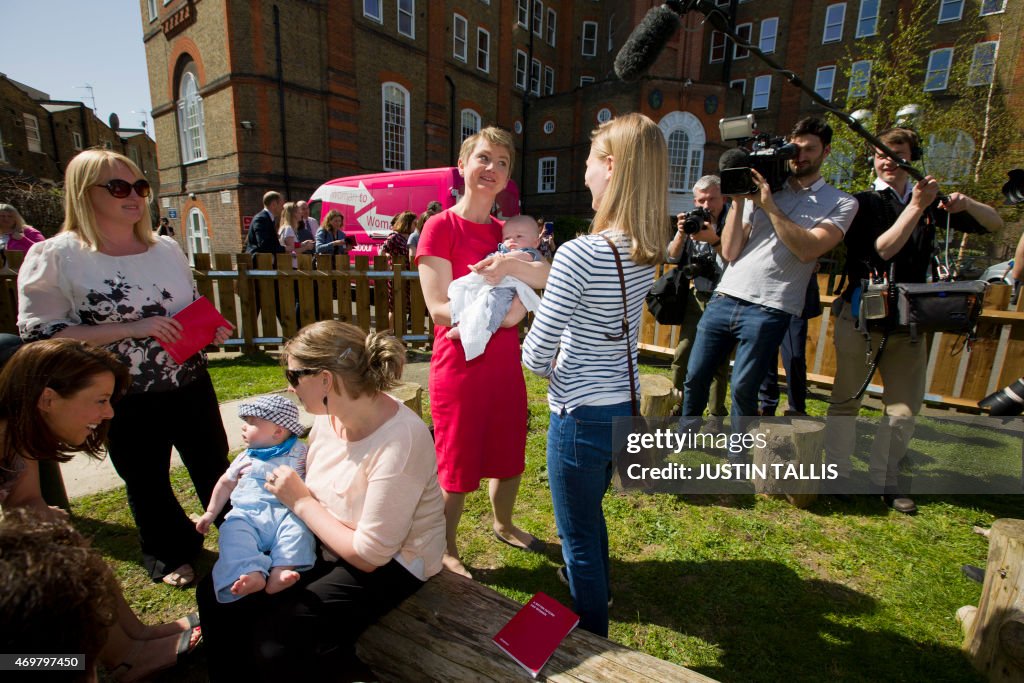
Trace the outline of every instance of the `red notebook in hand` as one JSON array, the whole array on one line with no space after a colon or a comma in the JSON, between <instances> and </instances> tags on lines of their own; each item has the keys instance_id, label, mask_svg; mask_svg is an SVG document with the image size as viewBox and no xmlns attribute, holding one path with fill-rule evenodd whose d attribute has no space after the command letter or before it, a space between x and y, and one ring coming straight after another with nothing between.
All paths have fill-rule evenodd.
<instances>
[{"instance_id":1,"label":"red notebook in hand","mask_svg":"<svg viewBox=\"0 0 1024 683\"><path fill-rule=\"evenodd\" d=\"M492 639L495 643L536 678L542 668L563 640L579 623L579 616L546 594L539 592L530 599L517 613Z\"/></svg>"},{"instance_id":2,"label":"red notebook in hand","mask_svg":"<svg viewBox=\"0 0 1024 683\"><path fill-rule=\"evenodd\" d=\"M207 298L201 296L173 316L183 327L180 339L176 342L160 341L161 345L176 362L180 364L214 341L218 327L233 327L220 313Z\"/></svg>"}]
</instances>

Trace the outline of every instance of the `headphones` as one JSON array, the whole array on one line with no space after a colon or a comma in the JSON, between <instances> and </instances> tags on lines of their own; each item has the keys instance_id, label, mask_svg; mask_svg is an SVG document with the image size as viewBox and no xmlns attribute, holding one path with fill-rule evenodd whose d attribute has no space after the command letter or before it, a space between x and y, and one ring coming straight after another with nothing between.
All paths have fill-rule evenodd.
<instances>
[{"instance_id":1,"label":"headphones","mask_svg":"<svg viewBox=\"0 0 1024 683\"><path fill-rule=\"evenodd\" d=\"M878 135L880 138L892 132L897 131L903 133L908 139L910 155L909 161L913 162L920 161L923 157L923 150L920 143L920 138L915 130L905 127L892 127L882 131Z\"/></svg>"}]
</instances>

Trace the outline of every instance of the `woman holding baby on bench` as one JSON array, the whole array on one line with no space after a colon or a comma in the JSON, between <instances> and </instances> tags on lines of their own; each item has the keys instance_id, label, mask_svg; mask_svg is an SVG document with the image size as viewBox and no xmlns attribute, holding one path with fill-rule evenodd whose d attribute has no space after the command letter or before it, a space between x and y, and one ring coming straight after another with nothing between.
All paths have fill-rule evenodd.
<instances>
[{"instance_id":1,"label":"woman holding baby on bench","mask_svg":"<svg viewBox=\"0 0 1024 683\"><path fill-rule=\"evenodd\" d=\"M404 367L405 349L397 339L336 321L323 321L303 328L284 348L282 359L290 388L314 419L308 440L305 482L293 468L281 464L266 479L266 486L318 539L314 567L302 572L296 583L276 593L254 592L234 602L218 603L211 578L202 581L197 592L209 660L209 674L212 681L346 680L367 672L355 655L355 643L362 631L421 587L426 580L441 570L444 547L444 504L437 481L434 453L427 427L418 415L384 392L396 384Z\"/></svg>"}]
</instances>

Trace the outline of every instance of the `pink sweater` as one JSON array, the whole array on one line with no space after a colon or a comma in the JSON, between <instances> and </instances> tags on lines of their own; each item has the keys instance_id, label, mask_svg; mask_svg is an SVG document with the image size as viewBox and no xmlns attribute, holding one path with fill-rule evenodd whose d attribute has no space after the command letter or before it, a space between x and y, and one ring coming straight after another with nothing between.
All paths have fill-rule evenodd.
<instances>
[{"instance_id":1,"label":"pink sweater","mask_svg":"<svg viewBox=\"0 0 1024 683\"><path fill-rule=\"evenodd\" d=\"M306 485L336 519L355 530L354 549L365 561L381 567L393 558L423 581L441 571L445 542L444 503L438 483L433 443L426 425L413 411L399 403L397 413L374 432L360 441L350 442L339 437L337 419L324 415L315 417L308 441Z\"/></svg>"}]
</instances>

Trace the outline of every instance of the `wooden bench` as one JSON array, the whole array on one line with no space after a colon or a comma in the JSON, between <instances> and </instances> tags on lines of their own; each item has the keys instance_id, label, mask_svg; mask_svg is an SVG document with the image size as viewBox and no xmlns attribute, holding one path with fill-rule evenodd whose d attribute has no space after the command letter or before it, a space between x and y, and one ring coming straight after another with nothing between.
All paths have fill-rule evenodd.
<instances>
[{"instance_id":1,"label":"wooden bench","mask_svg":"<svg viewBox=\"0 0 1024 683\"><path fill-rule=\"evenodd\" d=\"M492 637L522 606L475 581L443 570L414 595L366 631L357 644L358 656L384 681L499 681L532 680L527 672L492 642ZM540 680L563 681L670 681L684 683L715 683L712 679L695 672L576 629L564 641L541 671Z\"/></svg>"}]
</instances>

